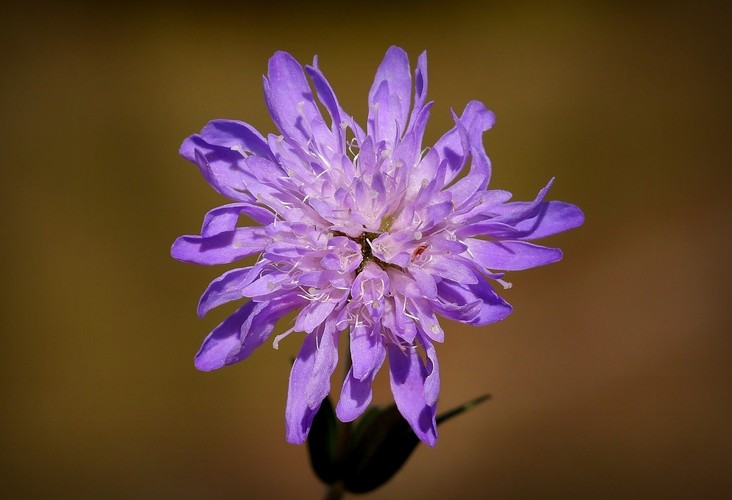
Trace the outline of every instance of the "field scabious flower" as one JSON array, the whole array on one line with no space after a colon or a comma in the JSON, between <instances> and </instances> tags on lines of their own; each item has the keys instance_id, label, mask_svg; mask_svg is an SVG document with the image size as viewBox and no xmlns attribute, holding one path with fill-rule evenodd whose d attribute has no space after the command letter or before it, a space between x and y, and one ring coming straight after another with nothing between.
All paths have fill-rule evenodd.
<instances>
[{"instance_id":1,"label":"field scabious flower","mask_svg":"<svg viewBox=\"0 0 732 500\"><path fill-rule=\"evenodd\" d=\"M501 320L511 312L511 306L495 293L491 282L507 287L503 272L527 269L561 260L562 251L529 242L578 226L583 222L582 212L572 204L544 200L551 182L530 202L513 202L508 191L488 189L491 168L481 137L494 124L494 115L478 101L469 102L460 117L453 113L455 125L428 149L421 145L432 103L426 101L427 82L426 53L419 56L413 83L407 53L395 46L386 52L369 93L366 131L346 114L316 62L304 68L290 55L280 51L270 59L267 76L263 80L267 107L280 133L264 136L245 122L216 119L182 143L181 155L197 165L210 185L233 202L206 213L200 235L182 236L172 244L173 258L204 265L227 264L252 255L260 255L253 265L230 270L211 283L199 300L199 316L224 303L245 298L250 299L210 333L195 358L196 368L208 371L243 360L270 337L280 317L297 311L293 327L274 338L274 345L294 331L305 335L291 370L286 411L287 441L301 444L306 438L315 414L329 392L331 378L338 361L338 336L348 334L352 364L342 387L335 414L344 422L360 416L371 402L373 378L387 360L394 402L417 436L431 446L436 442L435 410L441 383L435 345L445 339L437 316L473 325L484 325ZM256 221L260 226L239 226L241 215ZM329 116L325 120L315 97Z\"/></svg>"}]
</instances>

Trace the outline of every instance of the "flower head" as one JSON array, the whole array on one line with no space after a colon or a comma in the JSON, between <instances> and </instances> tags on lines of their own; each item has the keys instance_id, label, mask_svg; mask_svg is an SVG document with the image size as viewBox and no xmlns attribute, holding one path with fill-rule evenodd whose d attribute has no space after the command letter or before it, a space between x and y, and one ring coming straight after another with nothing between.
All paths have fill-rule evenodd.
<instances>
[{"instance_id":1,"label":"flower head","mask_svg":"<svg viewBox=\"0 0 732 500\"><path fill-rule=\"evenodd\" d=\"M584 215L574 204L544 200L551 182L531 202L512 202L508 191L488 189L491 168L481 137L494 124L494 115L479 102L470 101L460 116L453 114L455 125L428 149L421 144L432 102L426 102L427 81L426 54L419 56L413 83L406 52L391 46L378 69L368 97L368 119L365 131L346 114L316 62L304 68L290 55L279 51L270 60L263 86L268 109L280 133L264 136L245 122L217 119L183 142L180 154L197 165L212 188L235 202L213 209L205 217L200 235L179 237L171 247L175 259L206 265L227 264L252 255L260 256L253 265L230 270L212 282L199 300L199 316L226 302L250 299L210 333L195 358L196 368L208 371L243 360L270 337L278 320L289 312L297 311L294 326L274 339L274 345L294 331L304 335L301 349L292 367L286 412L287 440L297 444L305 441L314 415L329 392L331 376L337 364L339 335L348 334L352 364L342 387L335 414L344 422L357 418L371 402L373 377L388 359L391 387L397 407L419 438L432 446L436 441L435 412L440 383L435 344L445 340L438 316L473 325L483 325L501 320L511 312L511 306L495 293L491 282L507 287L503 272L521 270L558 261L562 251L529 242L581 225ZM241 215L256 221L260 226L239 226ZM322 116L312 89L329 117Z\"/></svg>"}]
</instances>

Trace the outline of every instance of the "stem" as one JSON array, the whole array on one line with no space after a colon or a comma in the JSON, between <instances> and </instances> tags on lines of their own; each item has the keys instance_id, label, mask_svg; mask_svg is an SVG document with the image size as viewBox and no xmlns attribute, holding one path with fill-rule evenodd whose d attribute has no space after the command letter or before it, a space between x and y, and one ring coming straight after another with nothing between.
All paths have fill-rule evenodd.
<instances>
[{"instance_id":1,"label":"stem","mask_svg":"<svg viewBox=\"0 0 732 500\"><path fill-rule=\"evenodd\" d=\"M339 500L343 498L345 491L342 482L337 482L328 486L324 500Z\"/></svg>"}]
</instances>

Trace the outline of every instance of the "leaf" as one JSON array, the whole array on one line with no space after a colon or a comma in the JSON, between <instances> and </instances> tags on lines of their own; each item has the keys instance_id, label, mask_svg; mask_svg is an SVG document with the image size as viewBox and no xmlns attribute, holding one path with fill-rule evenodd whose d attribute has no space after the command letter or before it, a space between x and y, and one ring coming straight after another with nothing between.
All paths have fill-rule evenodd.
<instances>
[{"instance_id":1,"label":"leaf","mask_svg":"<svg viewBox=\"0 0 732 500\"><path fill-rule=\"evenodd\" d=\"M330 399L326 396L313 420L307 441L312 468L321 481L327 484L337 483L341 476L336 459L337 433L337 422Z\"/></svg>"},{"instance_id":2,"label":"leaf","mask_svg":"<svg viewBox=\"0 0 732 500\"><path fill-rule=\"evenodd\" d=\"M344 468L344 485L347 491L355 493L365 493L377 488L392 478L406 462L420 441L394 404L382 410L371 410L360 419L352 435L353 441ZM468 410L491 397L484 395L440 415L436 419L438 425Z\"/></svg>"}]
</instances>

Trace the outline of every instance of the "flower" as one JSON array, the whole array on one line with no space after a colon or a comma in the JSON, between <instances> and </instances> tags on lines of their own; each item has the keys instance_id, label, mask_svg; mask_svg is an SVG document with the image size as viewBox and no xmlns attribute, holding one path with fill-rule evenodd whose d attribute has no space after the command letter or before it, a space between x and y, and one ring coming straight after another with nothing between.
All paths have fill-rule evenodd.
<instances>
[{"instance_id":1,"label":"flower","mask_svg":"<svg viewBox=\"0 0 732 500\"><path fill-rule=\"evenodd\" d=\"M259 255L254 265L232 269L213 281L202 295L197 312L202 316L220 304L245 298L250 299L210 333L194 360L198 370L211 370L243 360L270 337L279 318L296 310L293 328L274 338L274 345L294 331L305 335L291 370L286 410L286 438L291 443L303 443L322 400L329 394L331 377L337 364L339 335L348 332L352 363L342 387L336 413L341 421L350 421L362 414L372 400L372 380L387 359L394 403L419 438L431 446L437 441L435 414L440 382L435 344L443 342L445 334L436 316L479 326L504 319L513 308L494 291L491 282L507 287L503 272L521 270L558 261L563 256L559 249L539 246L529 241L582 225L583 213L573 204L544 200L552 181L531 202L511 202L508 191L488 189L491 168L481 137L494 124L494 115L481 102L470 101L460 117L453 113L455 125L430 148L423 148L422 140L432 103L426 101L427 82L426 53L420 54L414 77L414 99L408 56L400 47L390 47L380 65L368 96L369 110L365 132L343 109L316 61L304 69L289 53L277 52L271 59L263 83L267 107L280 133L264 136L244 121L214 120L182 143L180 155L196 164L213 189L235 201L207 212L200 235L181 236L172 244L172 257L183 261L208 265L231 263L248 256ZM241 215L250 218L261 226L238 226ZM324 119L312 90L330 118Z\"/></svg>"}]
</instances>

